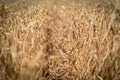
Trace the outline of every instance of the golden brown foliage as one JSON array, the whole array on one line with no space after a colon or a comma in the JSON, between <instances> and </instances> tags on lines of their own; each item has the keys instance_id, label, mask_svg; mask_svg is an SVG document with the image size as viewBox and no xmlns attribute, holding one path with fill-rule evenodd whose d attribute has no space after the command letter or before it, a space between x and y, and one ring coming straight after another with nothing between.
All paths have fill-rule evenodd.
<instances>
[{"instance_id":1,"label":"golden brown foliage","mask_svg":"<svg viewBox=\"0 0 120 80\"><path fill-rule=\"evenodd\" d=\"M28 8L21 7L18 9L12 8L17 11L9 11L7 18L3 19L0 25L0 79L3 80L53 80L51 79L60 80L120 80L120 9L117 7L115 7L115 4L104 2L99 2L94 5L90 2L82 4L81 2L77 4L73 1L74 2L62 3L50 3L50 2L35 6L28 7ZM52 6L48 6L49 3Z\"/></svg>"}]
</instances>

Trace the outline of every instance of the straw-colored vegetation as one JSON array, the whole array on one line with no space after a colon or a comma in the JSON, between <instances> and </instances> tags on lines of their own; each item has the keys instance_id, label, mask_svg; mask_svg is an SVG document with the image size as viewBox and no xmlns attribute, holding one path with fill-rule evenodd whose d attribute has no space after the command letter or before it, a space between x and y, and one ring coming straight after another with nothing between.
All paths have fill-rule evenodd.
<instances>
[{"instance_id":1,"label":"straw-colored vegetation","mask_svg":"<svg viewBox=\"0 0 120 80\"><path fill-rule=\"evenodd\" d=\"M0 9L0 80L120 80L120 4L119 0L85 0L86 2L74 0L68 1L60 0L56 1L50 0L41 1L40 3L35 3L33 6L28 0L25 2L24 2L9 3L6 9L4 4ZM28 1L30 5L27 2ZM8 8L9 5L9 10Z\"/></svg>"}]
</instances>

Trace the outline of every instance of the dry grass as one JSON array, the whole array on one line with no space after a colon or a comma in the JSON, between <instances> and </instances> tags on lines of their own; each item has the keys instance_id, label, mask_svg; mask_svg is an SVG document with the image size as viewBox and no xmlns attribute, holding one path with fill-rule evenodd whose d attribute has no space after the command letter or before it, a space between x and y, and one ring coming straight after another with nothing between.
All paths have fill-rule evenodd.
<instances>
[{"instance_id":1,"label":"dry grass","mask_svg":"<svg viewBox=\"0 0 120 80\"><path fill-rule=\"evenodd\" d=\"M53 2L41 2L45 4L34 6L30 6L28 7L19 5L15 2L9 13L7 13L6 17L1 17L0 23L0 79L3 80L59 80L115 80L120 80L120 13L119 4L107 2L101 2L97 1L96 4L92 4L92 2L85 2L78 4L74 1L63 3L57 1L57 3ZM49 3L52 6L48 6ZM14 7L18 5L18 8ZM90 1L96 1L92 0Z\"/></svg>"}]
</instances>

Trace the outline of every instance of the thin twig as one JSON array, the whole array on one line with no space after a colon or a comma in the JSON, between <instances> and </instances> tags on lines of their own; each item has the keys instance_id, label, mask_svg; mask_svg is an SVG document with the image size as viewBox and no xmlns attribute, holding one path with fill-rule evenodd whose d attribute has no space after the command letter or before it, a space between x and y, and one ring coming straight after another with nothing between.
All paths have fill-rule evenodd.
<instances>
[{"instance_id":1,"label":"thin twig","mask_svg":"<svg viewBox=\"0 0 120 80\"><path fill-rule=\"evenodd\" d=\"M115 11L115 9L111 15L110 21L108 25L108 30L105 35L102 41L103 42L107 36L110 30L115 18L116 18Z\"/></svg>"}]
</instances>

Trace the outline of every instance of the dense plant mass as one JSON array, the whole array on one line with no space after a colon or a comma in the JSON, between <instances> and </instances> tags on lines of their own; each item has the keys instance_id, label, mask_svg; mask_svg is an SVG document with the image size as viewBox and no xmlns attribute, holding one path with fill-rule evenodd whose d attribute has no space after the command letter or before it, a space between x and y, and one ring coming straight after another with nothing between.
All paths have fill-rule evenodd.
<instances>
[{"instance_id":1,"label":"dense plant mass","mask_svg":"<svg viewBox=\"0 0 120 80\"><path fill-rule=\"evenodd\" d=\"M120 0L88 0L84 1L80 0L69 0L71 1L63 0L34 0L36 1L28 0L24 1L24 0L19 1L13 0L15 2L11 2L8 0L7 5L1 3L0 10L0 80L119 80L120 78Z\"/></svg>"}]
</instances>

